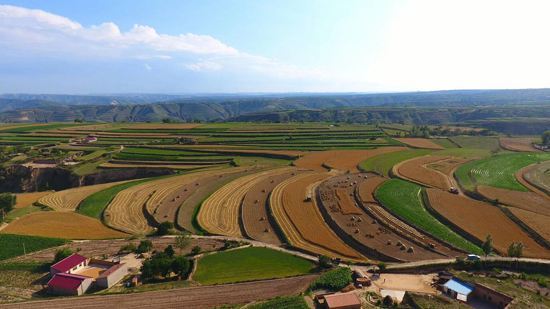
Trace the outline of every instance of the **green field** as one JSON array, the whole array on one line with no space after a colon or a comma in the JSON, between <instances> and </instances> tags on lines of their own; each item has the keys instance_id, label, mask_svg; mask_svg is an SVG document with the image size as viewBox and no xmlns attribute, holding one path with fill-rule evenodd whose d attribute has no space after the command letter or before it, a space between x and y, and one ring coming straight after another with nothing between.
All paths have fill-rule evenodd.
<instances>
[{"instance_id":1,"label":"green field","mask_svg":"<svg viewBox=\"0 0 550 309\"><path fill-rule=\"evenodd\" d=\"M505 154L495 155L485 159L469 162L459 167L455 174L463 188L470 191L474 191L477 185L486 185L506 189L526 192L528 190L516 180L515 173L522 168L531 164L543 161L550 160L550 153L507 153Z\"/></svg>"},{"instance_id":2,"label":"green field","mask_svg":"<svg viewBox=\"0 0 550 309\"><path fill-rule=\"evenodd\" d=\"M434 151L431 150L422 149L412 149L408 150L379 155L375 156L364 161L360 163L359 168L364 171L372 171L385 176L389 176L389 172L390 172L393 166L403 161L416 157L426 155Z\"/></svg>"},{"instance_id":3,"label":"green field","mask_svg":"<svg viewBox=\"0 0 550 309\"><path fill-rule=\"evenodd\" d=\"M449 139L447 138L436 138L432 139L433 142L445 148L458 148L458 146Z\"/></svg>"},{"instance_id":4,"label":"green field","mask_svg":"<svg viewBox=\"0 0 550 309\"><path fill-rule=\"evenodd\" d=\"M430 214L423 205L420 195L421 187L413 183L398 179L392 179L383 183L375 192L375 196L381 203L385 207L398 217L412 225L431 234L437 238L445 241L469 252L480 254L483 252L479 248L462 237L443 224Z\"/></svg>"},{"instance_id":5,"label":"green field","mask_svg":"<svg viewBox=\"0 0 550 309\"><path fill-rule=\"evenodd\" d=\"M153 179L143 179L135 181L120 184L95 193L89 196L81 202L77 209L77 212L90 217L101 219L103 211L117 194L121 191L130 187L152 180Z\"/></svg>"},{"instance_id":6,"label":"green field","mask_svg":"<svg viewBox=\"0 0 550 309\"><path fill-rule=\"evenodd\" d=\"M305 301L303 296L287 296L285 297L279 297L257 304L246 306L246 308L253 309L278 309L282 308L287 309L308 309L309 307Z\"/></svg>"},{"instance_id":7,"label":"green field","mask_svg":"<svg viewBox=\"0 0 550 309\"><path fill-rule=\"evenodd\" d=\"M499 142L497 137L475 136L456 136L448 138L463 148L480 149L485 149L491 151L497 151L501 149Z\"/></svg>"},{"instance_id":8,"label":"green field","mask_svg":"<svg viewBox=\"0 0 550 309\"><path fill-rule=\"evenodd\" d=\"M42 237L28 236L8 234L0 234L0 260L4 260L10 258L22 255L26 252L28 253L41 250L52 247L63 245L67 241L60 239Z\"/></svg>"},{"instance_id":9,"label":"green field","mask_svg":"<svg viewBox=\"0 0 550 309\"><path fill-rule=\"evenodd\" d=\"M311 284L310 288L311 290L322 289L326 289L332 291L338 291L342 289L348 285L352 282L352 269L345 267L339 267L325 272Z\"/></svg>"},{"instance_id":10,"label":"green field","mask_svg":"<svg viewBox=\"0 0 550 309\"><path fill-rule=\"evenodd\" d=\"M303 259L286 253L265 248L253 247L211 254L204 257L198 261L197 270L193 276L193 280L205 285L230 283L257 280L279 278L300 275L310 273L315 265L311 262Z\"/></svg>"}]
</instances>

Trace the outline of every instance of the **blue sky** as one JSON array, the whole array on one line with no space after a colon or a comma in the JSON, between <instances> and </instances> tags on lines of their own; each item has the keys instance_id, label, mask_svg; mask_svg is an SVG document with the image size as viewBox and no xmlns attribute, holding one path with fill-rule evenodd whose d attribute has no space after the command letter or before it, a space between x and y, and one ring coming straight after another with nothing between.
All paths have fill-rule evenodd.
<instances>
[{"instance_id":1,"label":"blue sky","mask_svg":"<svg viewBox=\"0 0 550 309\"><path fill-rule=\"evenodd\" d=\"M166 1L91 0L0 1L0 93L28 92L35 93L113 93L136 92L161 93L258 92L397 91L478 88L519 88L550 87L549 61L550 45L546 39L550 23L545 15L549 8L547 1L434 1L422 0L354 1L350 0L332 1Z\"/></svg>"}]
</instances>

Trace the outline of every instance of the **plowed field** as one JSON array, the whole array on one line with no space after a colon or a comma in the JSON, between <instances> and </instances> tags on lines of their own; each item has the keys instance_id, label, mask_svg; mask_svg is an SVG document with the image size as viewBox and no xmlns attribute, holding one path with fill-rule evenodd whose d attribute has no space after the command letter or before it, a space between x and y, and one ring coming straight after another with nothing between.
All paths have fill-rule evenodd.
<instances>
[{"instance_id":1,"label":"plowed field","mask_svg":"<svg viewBox=\"0 0 550 309\"><path fill-rule=\"evenodd\" d=\"M87 186L80 187L59 191L45 196L39 199L38 202L51 208L57 211L74 211L83 200L90 195L113 186L126 182L125 180L120 182L116 182Z\"/></svg>"},{"instance_id":2,"label":"plowed field","mask_svg":"<svg viewBox=\"0 0 550 309\"><path fill-rule=\"evenodd\" d=\"M287 180L278 185L273 191L270 198L270 207L279 226L281 228L290 244L301 249L318 254L356 260L364 259L360 254L347 245L328 227L313 200L304 200L308 194L308 187L310 190L314 189L312 185L327 178L329 175L325 173L307 173L298 175Z\"/></svg>"},{"instance_id":3,"label":"plowed field","mask_svg":"<svg viewBox=\"0 0 550 309\"><path fill-rule=\"evenodd\" d=\"M514 138L502 137L499 139L500 145L501 147L508 150L512 151L529 152L540 151L538 150L532 146L532 144L534 140L533 138Z\"/></svg>"},{"instance_id":4,"label":"plowed field","mask_svg":"<svg viewBox=\"0 0 550 309\"><path fill-rule=\"evenodd\" d=\"M535 213L525 210L518 208L514 208L512 207L508 209L519 219L531 228L541 236L548 241L550 241L550 216L546 216Z\"/></svg>"},{"instance_id":5,"label":"plowed field","mask_svg":"<svg viewBox=\"0 0 550 309\"><path fill-rule=\"evenodd\" d=\"M550 257L550 251L542 247L531 238L517 225L500 210L496 207L488 204L465 197L456 195L436 189L427 189L427 192L431 207L437 212L460 228L480 241L484 241L487 235L491 235L493 239L493 247L502 254L505 254L509 245L513 242L520 242L524 244L524 255L528 257L533 257L546 258Z\"/></svg>"},{"instance_id":6,"label":"plowed field","mask_svg":"<svg viewBox=\"0 0 550 309\"><path fill-rule=\"evenodd\" d=\"M461 159L452 159L448 157L434 156L423 156L425 157L416 158L403 162L395 166L394 171L398 176L408 180L428 186L438 188L443 190L447 190L453 185L452 181L448 175L457 165L465 161Z\"/></svg>"},{"instance_id":7,"label":"plowed field","mask_svg":"<svg viewBox=\"0 0 550 309\"><path fill-rule=\"evenodd\" d=\"M39 236L69 239L93 239L122 238L127 237L128 235L105 227L100 221L89 217L72 212L62 212L48 211L46 212L38 212L30 214L14 221L0 232L4 233Z\"/></svg>"},{"instance_id":8,"label":"plowed field","mask_svg":"<svg viewBox=\"0 0 550 309\"><path fill-rule=\"evenodd\" d=\"M374 197L374 193L377 187L388 179L383 177L377 176L369 175L366 181L360 182L358 186L358 192L361 199L364 203L378 203Z\"/></svg>"},{"instance_id":9,"label":"plowed field","mask_svg":"<svg viewBox=\"0 0 550 309\"><path fill-rule=\"evenodd\" d=\"M423 138L394 138L398 141L414 148L418 148L431 149L439 150L444 149L444 147L435 143L432 140Z\"/></svg>"},{"instance_id":10,"label":"plowed field","mask_svg":"<svg viewBox=\"0 0 550 309\"><path fill-rule=\"evenodd\" d=\"M243 200L241 208L241 213L244 230L247 236L253 239L273 244L281 244L281 241L269 219L268 212L268 198L275 187L283 181L291 177L295 174L295 171L291 171L264 179L249 189Z\"/></svg>"},{"instance_id":11,"label":"plowed field","mask_svg":"<svg viewBox=\"0 0 550 309\"><path fill-rule=\"evenodd\" d=\"M521 170L516 173L516 177L518 181L527 187L534 191L542 191L538 192L550 196L550 161L547 161L540 164L531 165Z\"/></svg>"},{"instance_id":12,"label":"plowed field","mask_svg":"<svg viewBox=\"0 0 550 309\"><path fill-rule=\"evenodd\" d=\"M241 203L245 195L253 186L267 178L287 171L287 169L278 169L276 170L261 172L242 177L224 186L209 197L201 206L197 219L200 226L210 233L215 234L236 237L243 237L239 224L240 210Z\"/></svg>"},{"instance_id":13,"label":"plowed field","mask_svg":"<svg viewBox=\"0 0 550 309\"><path fill-rule=\"evenodd\" d=\"M489 199L494 200L498 199L499 203L518 208L537 213L546 216L550 216L550 198L546 198L533 192L525 192L515 191L485 186L478 186L477 188L478 192ZM550 226L550 221L548 223Z\"/></svg>"},{"instance_id":14,"label":"plowed field","mask_svg":"<svg viewBox=\"0 0 550 309\"><path fill-rule=\"evenodd\" d=\"M47 195L52 194L53 191L42 191L44 192L39 192L21 193L15 194L16 196L16 203L15 208L23 208L31 205L37 201L39 199Z\"/></svg>"},{"instance_id":15,"label":"plowed field","mask_svg":"<svg viewBox=\"0 0 550 309\"><path fill-rule=\"evenodd\" d=\"M377 149L367 150L333 150L307 153L294 162L297 167L319 171L325 171L324 165L337 170L357 172L358 171L357 167L359 163L369 158L380 154L398 151L407 149L402 147L382 147Z\"/></svg>"}]
</instances>

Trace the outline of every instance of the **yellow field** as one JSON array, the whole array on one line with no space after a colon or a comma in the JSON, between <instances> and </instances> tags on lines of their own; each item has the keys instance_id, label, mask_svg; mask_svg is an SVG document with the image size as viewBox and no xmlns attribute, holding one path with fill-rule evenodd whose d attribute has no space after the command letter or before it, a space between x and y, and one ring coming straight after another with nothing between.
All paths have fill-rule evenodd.
<instances>
[{"instance_id":1,"label":"yellow field","mask_svg":"<svg viewBox=\"0 0 550 309\"><path fill-rule=\"evenodd\" d=\"M56 192L42 197L38 201L39 203L49 207L57 211L74 211L82 201L90 195L113 186L123 183L128 181L123 181L119 182L114 182L81 187L73 188Z\"/></svg>"},{"instance_id":2,"label":"yellow field","mask_svg":"<svg viewBox=\"0 0 550 309\"><path fill-rule=\"evenodd\" d=\"M291 178L278 185L273 191L270 197L270 206L274 216L278 224L286 236L291 245L313 253L351 260L364 260L365 258L342 241L325 223L319 210L313 201L305 201L308 191L314 192L315 184L331 176L327 173L304 173Z\"/></svg>"},{"instance_id":3,"label":"yellow field","mask_svg":"<svg viewBox=\"0 0 550 309\"><path fill-rule=\"evenodd\" d=\"M1 233L27 235L49 237L69 239L96 239L119 238L127 237L129 235L110 229L102 224L99 220L72 212L63 212L47 211L45 212L38 212L27 215L10 223L7 227L2 230Z\"/></svg>"},{"instance_id":4,"label":"yellow field","mask_svg":"<svg viewBox=\"0 0 550 309\"><path fill-rule=\"evenodd\" d=\"M200 226L210 233L235 237L243 237L240 229L239 220L240 206L244 197L249 190L258 183L269 177L287 172L292 168L282 168L280 169L261 172L239 178L231 182L215 192L201 206L197 219Z\"/></svg>"},{"instance_id":5,"label":"yellow field","mask_svg":"<svg viewBox=\"0 0 550 309\"><path fill-rule=\"evenodd\" d=\"M53 191L45 191L41 192L19 193L16 194L16 203L15 208L23 208L31 205L37 201L39 199L47 195L52 194Z\"/></svg>"}]
</instances>

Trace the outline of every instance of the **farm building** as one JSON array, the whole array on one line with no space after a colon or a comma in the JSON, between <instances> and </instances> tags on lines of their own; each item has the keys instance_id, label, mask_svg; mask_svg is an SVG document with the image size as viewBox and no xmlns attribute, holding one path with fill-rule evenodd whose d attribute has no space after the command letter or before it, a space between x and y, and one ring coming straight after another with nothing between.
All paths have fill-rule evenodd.
<instances>
[{"instance_id":1,"label":"farm building","mask_svg":"<svg viewBox=\"0 0 550 309\"><path fill-rule=\"evenodd\" d=\"M509 304L513 301L513 298L484 285L476 283L472 284L453 277L445 283L442 287L443 292L450 297L467 303L477 307L502 308L507 308Z\"/></svg>"},{"instance_id":2,"label":"farm building","mask_svg":"<svg viewBox=\"0 0 550 309\"><path fill-rule=\"evenodd\" d=\"M86 258L78 254L72 254L72 255L52 265L50 269L51 279L48 283L48 291L53 294L62 295L81 295L87 291L92 285L102 289L109 288L119 282L128 272L127 264Z\"/></svg>"},{"instance_id":3,"label":"farm building","mask_svg":"<svg viewBox=\"0 0 550 309\"><path fill-rule=\"evenodd\" d=\"M361 309L361 301L355 293L351 292L352 293L339 293L327 295L324 296L325 303L325 307L329 309Z\"/></svg>"},{"instance_id":4,"label":"farm building","mask_svg":"<svg viewBox=\"0 0 550 309\"><path fill-rule=\"evenodd\" d=\"M468 302L470 294L474 291L474 286L471 284L463 281L456 278L453 278L448 281L442 286L444 293L454 299L456 299L464 302Z\"/></svg>"}]
</instances>

